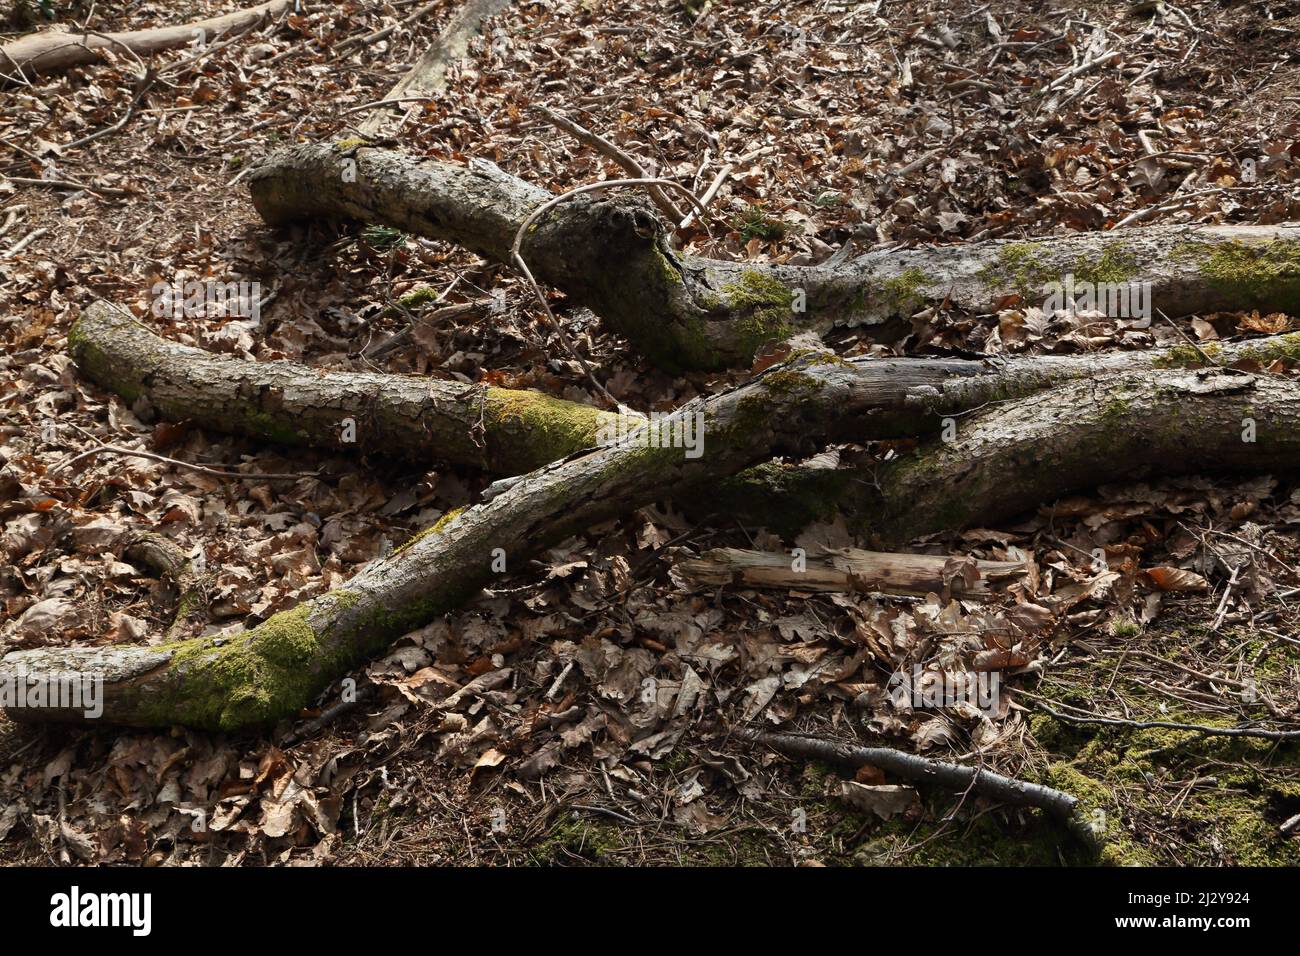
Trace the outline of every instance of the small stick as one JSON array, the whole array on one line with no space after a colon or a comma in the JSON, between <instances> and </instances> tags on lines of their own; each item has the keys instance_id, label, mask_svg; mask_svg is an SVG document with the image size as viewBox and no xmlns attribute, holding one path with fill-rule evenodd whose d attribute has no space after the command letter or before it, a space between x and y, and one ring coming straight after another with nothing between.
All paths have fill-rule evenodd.
<instances>
[{"instance_id":1,"label":"small stick","mask_svg":"<svg viewBox=\"0 0 1300 956\"><path fill-rule=\"evenodd\" d=\"M102 187L71 180L64 180L20 177L7 177L6 181L23 185L38 186L60 189L84 190L101 194L106 196L123 197L132 195L131 191L112 187Z\"/></svg>"},{"instance_id":2,"label":"small stick","mask_svg":"<svg viewBox=\"0 0 1300 956\"><path fill-rule=\"evenodd\" d=\"M698 199L700 206L707 207L716 195L734 167L729 163L723 165L707 189ZM697 213L693 209L680 224L678 228L685 228L690 225Z\"/></svg>"},{"instance_id":3,"label":"small stick","mask_svg":"<svg viewBox=\"0 0 1300 956\"><path fill-rule=\"evenodd\" d=\"M1209 355L1175 323L1162 310L1156 309L1158 313L1184 340L1190 346L1198 353L1208 366L1215 367L1221 367L1221 364L1211 359Z\"/></svg>"},{"instance_id":4,"label":"small stick","mask_svg":"<svg viewBox=\"0 0 1300 956\"><path fill-rule=\"evenodd\" d=\"M1062 713L1036 699L1036 704L1039 709L1050 716L1070 723L1122 727L1130 729L1168 729L1198 733L1210 736L1249 737L1273 740L1291 740L1300 739L1300 730L1292 731L1276 731L1252 728L1227 728L1162 721L1138 721L1116 718L1088 717L1078 717Z\"/></svg>"},{"instance_id":5,"label":"small stick","mask_svg":"<svg viewBox=\"0 0 1300 956\"><path fill-rule=\"evenodd\" d=\"M36 239L44 235L49 231L48 228L43 227L34 230L20 240L5 253L5 258L10 258L16 255L22 251L32 242Z\"/></svg>"},{"instance_id":6,"label":"small stick","mask_svg":"<svg viewBox=\"0 0 1300 956\"><path fill-rule=\"evenodd\" d=\"M82 460L104 453L109 453L142 458L183 468L216 477L232 479L293 480L305 477L317 477L320 472L306 473L246 473L216 469L144 451L125 448L108 444L102 444L77 455L65 462L50 469L48 474L53 475L65 470Z\"/></svg>"},{"instance_id":7,"label":"small stick","mask_svg":"<svg viewBox=\"0 0 1300 956\"><path fill-rule=\"evenodd\" d=\"M1098 848L1103 838L1083 816L1078 798L1057 789L1004 776L988 770L939 761L887 747L860 747L845 742L792 734L740 731L741 738L771 747L787 756L817 760L854 769L868 764L911 782L937 785L956 792L972 792L1008 805L1037 807L1066 824L1071 833L1093 848Z\"/></svg>"},{"instance_id":8,"label":"small stick","mask_svg":"<svg viewBox=\"0 0 1300 956\"><path fill-rule=\"evenodd\" d=\"M1044 92L1052 92L1066 85L1079 76L1112 61L1121 55L1119 51L1112 51L1101 56L1086 61L1071 69L1044 88Z\"/></svg>"},{"instance_id":9,"label":"small stick","mask_svg":"<svg viewBox=\"0 0 1300 956\"><path fill-rule=\"evenodd\" d=\"M0 236L4 236L17 221L20 215L28 209L26 203L19 203L1 210L5 215L5 220L0 226Z\"/></svg>"}]
</instances>

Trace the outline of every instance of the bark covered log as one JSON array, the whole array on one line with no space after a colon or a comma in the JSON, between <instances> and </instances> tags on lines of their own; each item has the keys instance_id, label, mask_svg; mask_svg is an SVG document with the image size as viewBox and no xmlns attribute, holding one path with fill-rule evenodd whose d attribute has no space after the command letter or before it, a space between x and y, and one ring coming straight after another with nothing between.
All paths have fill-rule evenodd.
<instances>
[{"instance_id":1,"label":"bark covered log","mask_svg":"<svg viewBox=\"0 0 1300 956\"><path fill-rule=\"evenodd\" d=\"M1300 388L1293 379L1216 369L1153 372L1129 372L1069 383L958 422L952 442L933 440L876 473L868 510L871 539L886 546L933 532L991 524L1023 513L1073 492L1116 481L1199 473L1290 474L1300 469Z\"/></svg>"},{"instance_id":2,"label":"bark covered log","mask_svg":"<svg viewBox=\"0 0 1300 956\"><path fill-rule=\"evenodd\" d=\"M675 417L699 415L710 442L707 456L687 458L682 449L630 442L598 449L554 466L538 469L489 501L447 518L385 559L373 563L342 586L232 637L195 639L149 647L101 647L18 651L0 660L0 681L47 682L69 673L103 675L102 720L134 725L181 725L233 731L267 723L300 711L329 683L401 635L458 606L491 581L502 557L510 568L537 549L684 487L720 474L734 473L784 447L798 448L809 433L819 432L845 408L863 407L864 396L855 389L853 378L820 354L802 357L790 373L807 375L807 387L791 399L779 375L762 375L743 387L685 407ZM83 710L47 706L39 709L5 708L12 719L85 720Z\"/></svg>"},{"instance_id":3,"label":"bark covered log","mask_svg":"<svg viewBox=\"0 0 1300 956\"><path fill-rule=\"evenodd\" d=\"M664 368L746 367L759 347L802 330L824 331L836 325L876 324L945 303L985 314L1009 303L1044 304L1052 282L1107 283L1127 289L1135 282L1150 303L1171 317L1201 311L1253 308L1300 311L1300 226L1163 226L1051 237L1026 242L999 240L943 247L875 252L834 267L738 263L681 255L672 250L659 220L634 198L584 195L571 198L545 215L526 238L522 252L534 275L587 306ZM295 145L270 156L248 177L254 205L265 221L277 225L320 216L386 224L418 235L451 241L497 262L509 263L512 238L531 212L553 196L481 160L463 167L347 143Z\"/></svg>"},{"instance_id":4,"label":"bark covered log","mask_svg":"<svg viewBox=\"0 0 1300 956\"><path fill-rule=\"evenodd\" d=\"M619 415L540 393L412 376L358 372L330 372L287 361L252 362L166 341L108 302L99 301L86 308L68 335L69 352L83 374L131 402L144 398L164 418L278 443L392 455L423 463L436 461L470 465L498 474L519 475L596 444L602 428L618 427Z\"/></svg>"},{"instance_id":5,"label":"bark covered log","mask_svg":"<svg viewBox=\"0 0 1300 956\"><path fill-rule=\"evenodd\" d=\"M0 47L0 83L20 77L59 72L70 67L100 61L102 52L114 50L121 54L125 49L141 57L190 44L200 35L208 41L219 35L246 31L288 10L294 0L270 0L255 7L185 24L126 32L81 34L58 31L47 31L30 34Z\"/></svg>"},{"instance_id":6,"label":"bark covered log","mask_svg":"<svg viewBox=\"0 0 1300 956\"><path fill-rule=\"evenodd\" d=\"M845 361L825 352L808 352L762 373L743 386L682 407L669 424L696 417L707 437L704 456L690 459L681 449L630 439L529 473L486 502L448 518L337 589L231 637L197 639L156 646L36 650L11 653L0 664L0 681L14 679L20 668L37 679L65 672L106 674L103 718L116 723L243 729L293 715L336 678L401 635L462 604L490 582L502 556L511 568L528 554L590 526L657 500L699 488L778 454L803 454L840 432L852 432L874 413L915 415L918 397L938 408L1003 399L971 420L964 449L930 448L915 462L900 462L881 483L879 526L898 534L984 518L966 498L998 513L1028 508L1089 480L1107 480L1135 461L1177 470L1199 469L1220 462L1258 470L1295 466L1300 452L1300 397L1293 382L1277 378L1185 369L1114 374L1107 366L1169 364L1172 354L1109 353L1092 361L1093 377L1019 403L1005 399L1088 374L1088 365L1074 357L995 365L966 361ZM1140 433L1147 425L1160 427L1157 452L1144 452L1133 439L1132 460L1086 442L1071 452L1077 434ZM1248 451L1237 446L1245 402L1257 421L1258 439ZM83 719L76 710L6 710L15 719ZM1045 408L1056 428L1021 436L1027 418ZM1289 336L1250 345L1258 354L1289 347ZM963 502L958 516L938 504L955 498Z\"/></svg>"},{"instance_id":7,"label":"bark covered log","mask_svg":"<svg viewBox=\"0 0 1300 956\"><path fill-rule=\"evenodd\" d=\"M593 446L603 437L636 424L637 413L616 414L532 391L463 384L415 376L360 372L329 372L289 361L251 362L164 340L123 311L102 300L86 308L68 335L68 348L81 373L130 402L143 399L165 418L273 442L476 466L496 475L519 475ZM1205 361L1191 346L1170 349L984 360L944 358L834 360L869 402L862 417L836 422L830 437L856 440L916 437L940 428L943 417L1078 378L1156 369L1194 368ZM738 496L776 495L772 509L780 510L783 499L806 488L848 493L837 473L817 474L776 466L760 469L734 484L726 498L729 508ZM1211 358L1220 363L1300 359L1300 332L1240 342L1206 345ZM355 422L355 442L343 442L345 420ZM764 501L754 501L751 511L762 512Z\"/></svg>"}]
</instances>

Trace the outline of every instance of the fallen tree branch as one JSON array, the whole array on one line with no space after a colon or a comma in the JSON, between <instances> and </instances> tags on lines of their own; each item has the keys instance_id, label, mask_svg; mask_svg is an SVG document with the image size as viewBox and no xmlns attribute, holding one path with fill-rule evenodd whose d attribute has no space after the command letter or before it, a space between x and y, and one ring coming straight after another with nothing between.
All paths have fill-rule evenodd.
<instances>
[{"instance_id":1,"label":"fallen tree branch","mask_svg":"<svg viewBox=\"0 0 1300 956\"><path fill-rule=\"evenodd\" d=\"M595 444L602 429L627 425L627 417L533 392L417 377L359 372L326 372L291 362L251 362L165 341L108 302L89 305L68 334L68 349L81 372L130 401L145 397L157 412L171 421L191 421L203 427L286 444L393 455L423 462L438 461L472 465L499 474L522 474Z\"/></svg>"},{"instance_id":2,"label":"fallen tree branch","mask_svg":"<svg viewBox=\"0 0 1300 956\"><path fill-rule=\"evenodd\" d=\"M709 455L691 459L680 449L632 441L601 448L531 473L488 502L448 516L386 558L372 563L340 587L232 636L141 647L46 648L10 653L0 663L0 681L49 683L67 674L102 676L102 718L109 722L139 725L181 725L233 731L265 724L301 711L330 682L401 635L460 605L492 580L497 570L569 535L657 499L667 492L736 471L770 456L774 447L802 445L813 422L821 429L848 406L865 407L836 367L820 353L801 358L785 371L801 370L814 385L792 402L784 402L781 376L766 373L741 387L686 406L670 418L670 426L703 428L712 438ZM6 709L13 719L85 720L85 712L68 707L17 708ZM780 404L785 414L776 417L763 410Z\"/></svg>"},{"instance_id":3,"label":"fallen tree branch","mask_svg":"<svg viewBox=\"0 0 1300 956\"><path fill-rule=\"evenodd\" d=\"M102 51L120 47L140 57L186 45L194 41L196 33L206 39L232 31L244 32L261 24L290 8L295 0L270 0L253 8L186 24L110 34L87 33L83 34L49 31L30 34L0 47L0 81L12 80L17 76L53 73L78 65L97 62Z\"/></svg>"},{"instance_id":4,"label":"fallen tree branch","mask_svg":"<svg viewBox=\"0 0 1300 956\"><path fill-rule=\"evenodd\" d=\"M1078 798L1057 789L1008 777L985 769L939 761L891 748L858 746L844 742L784 733L770 733L742 730L737 733L740 738L769 747L789 757L814 760L851 769L870 765L909 782L938 786L956 792L972 792L982 797L1011 806L1040 808L1065 825L1069 831L1095 852L1102 847L1104 836L1087 818Z\"/></svg>"},{"instance_id":5,"label":"fallen tree branch","mask_svg":"<svg viewBox=\"0 0 1300 956\"><path fill-rule=\"evenodd\" d=\"M103 717L114 723L240 729L267 723L302 710L329 683L403 634L468 600L491 581L497 570L585 528L664 498L699 496L701 489L775 455L804 452L883 413L917 416L915 386L925 381L927 401L985 404L989 397L1029 392L1062 380L1062 413L1103 381L1070 383L1069 378L1135 363L1149 365L1158 354L1114 353L1093 357L1052 357L996 366L964 360L844 360L822 351L806 351L732 389L688 404L657 425L660 436L693 432L707 437L707 453L692 458L675 442L652 441L648 425L615 444L584 452L528 473L485 502L444 519L383 560L373 563L340 587L235 635L154 646L30 650L9 654L0 664L0 680L13 677L21 666L34 675L99 672L106 680ZM1226 371L1214 370L1201 388L1195 371L1168 372L1168 395L1138 404L1137 417L1162 413L1171 418L1159 440L1225 453L1258 469L1300 454L1300 390L1282 379L1243 375L1225 388ZM1003 494L995 487L1008 473L1007 457L1029 406L1046 407L1042 397L990 407L974 418L972 430L987 441L966 441L979 460L932 485L929 476L908 485L905 462L887 479L878 518L885 529L931 530L958 527L949 514L933 506L944 490L960 498L963 482L991 508L1022 508L1098 473L1072 474L1047 465L1029 477L1030 498ZM1244 402L1277 418L1260 424L1258 454L1233 453L1227 437L1208 438L1193 446L1196 435L1230 426L1236 437ZM322 374L318 400L334 410L339 392L374 378ZM1131 392L1159 389L1160 373L1122 375L1116 387ZM14 719L84 719L78 711L12 709ZM1058 461L1070 434L1068 429L1046 448L1045 461ZM90 366L112 380L115 370L91 349ZM1039 448L1023 443L1015 467L1025 469ZM410 378L418 408L431 383ZM274 375L280 363L238 363ZM962 498L957 518L968 521L975 513ZM249 411L237 404L226 413L248 420ZM926 462L947 454L930 448L919 459ZM189 358L211 361L201 350L188 349ZM85 347L85 336L73 335L73 350ZM307 402L301 418L319 411ZM286 393L300 384L284 377ZM1185 453L1173 466L1191 464ZM464 439L449 431L448 444ZM260 387L251 397L266 402ZM368 388L357 397L376 398Z\"/></svg>"},{"instance_id":6,"label":"fallen tree branch","mask_svg":"<svg viewBox=\"0 0 1300 956\"><path fill-rule=\"evenodd\" d=\"M413 376L324 371L292 362L251 362L165 341L119 309L102 300L87 307L68 334L68 350L81 373L130 402L143 398L164 418L274 442L473 465L498 475L518 475L595 445L603 428L631 429L636 413L619 415L531 391L479 386ZM1082 378L1164 369L1194 368L1201 357L1189 347L1088 355L1023 357L994 361L943 358L834 360L834 367L873 403L870 415L842 424L835 434L849 440L913 437L940 429L944 417ZM1300 332L1220 345L1215 357L1225 364L1248 360L1263 364L1300 355ZM736 489L758 497L768 485L771 493L799 495L801 481L819 490L847 473L821 471L814 475L784 467L756 484ZM355 442L343 442L341 424L347 418L357 424ZM847 501L861 496L845 485L835 493Z\"/></svg>"},{"instance_id":7,"label":"fallen tree branch","mask_svg":"<svg viewBox=\"0 0 1300 956\"><path fill-rule=\"evenodd\" d=\"M1027 573L1023 562L977 560L935 555L883 553L850 548L832 551L822 556L793 558L790 554L728 548L711 549L697 559L682 559L674 565L678 576L697 586L715 587L732 584L751 588L784 588L807 591L861 591L922 596L951 589L955 596L972 599L989 597L991 583L1011 581ZM952 566L968 563L979 575L968 587L962 575Z\"/></svg>"},{"instance_id":8,"label":"fallen tree branch","mask_svg":"<svg viewBox=\"0 0 1300 956\"><path fill-rule=\"evenodd\" d=\"M1292 306L1300 276L1300 226L1164 226L1096 234L1073 234L1023 242L997 240L952 246L874 252L832 267L737 263L676 254L656 216L641 205L579 198L554 208L530 230L523 253L538 279L572 296L666 369L746 367L759 347L802 330L824 331L837 325L875 324L941 304L986 314L1010 304L1044 304L1051 282L1135 284L1169 315L1248 308L1275 310ZM317 216L385 224L414 234L451 241L497 262L509 263L513 237L531 213L555 197L482 161L463 167L374 148L304 144L273 153L247 178L255 207L268 224L277 225Z\"/></svg>"},{"instance_id":9,"label":"fallen tree branch","mask_svg":"<svg viewBox=\"0 0 1300 956\"><path fill-rule=\"evenodd\" d=\"M871 517L869 538L886 545L935 531L991 525L1072 492L1115 481L1196 473L1230 472L1252 474L1289 473L1300 469L1300 388L1294 379L1216 370L1125 371L1061 384L1032 396L997 405L967 419L957 419L950 441L934 440L876 471L864 508Z\"/></svg>"}]
</instances>

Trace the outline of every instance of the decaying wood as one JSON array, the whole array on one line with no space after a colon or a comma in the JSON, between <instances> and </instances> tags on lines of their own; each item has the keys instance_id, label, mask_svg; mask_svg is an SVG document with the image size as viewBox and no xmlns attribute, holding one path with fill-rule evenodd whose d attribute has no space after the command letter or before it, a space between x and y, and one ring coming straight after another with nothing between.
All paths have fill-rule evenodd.
<instances>
[{"instance_id":1,"label":"decaying wood","mask_svg":"<svg viewBox=\"0 0 1300 956\"><path fill-rule=\"evenodd\" d=\"M1300 388L1292 378L1219 369L1124 372L1065 384L958 421L953 441L933 440L876 473L867 513L873 516L869 537L884 543L903 541L922 533L980 525L991 526L1073 492L1116 481L1194 473L1288 474L1300 469Z\"/></svg>"},{"instance_id":2,"label":"decaying wood","mask_svg":"<svg viewBox=\"0 0 1300 956\"><path fill-rule=\"evenodd\" d=\"M292 8L293 0L270 0L255 7L212 18L179 25L118 33L85 33L46 31L30 34L0 47L0 83L34 75L58 72L70 67L99 61L103 52L110 50L127 51L141 57L193 43L198 36L208 43L218 35L245 32Z\"/></svg>"},{"instance_id":3,"label":"decaying wood","mask_svg":"<svg viewBox=\"0 0 1300 956\"><path fill-rule=\"evenodd\" d=\"M326 372L296 363L246 361L166 341L108 302L99 301L87 308L69 333L69 350L81 373L132 402L144 398L162 417L278 443L393 455L415 461L464 463L506 476L524 473L597 443L602 428L628 424L616 414L534 392L418 377L361 372Z\"/></svg>"},{"instance_id":4,"label":"decaying wood","mask_svg":"<svg viewBox=\"0 0 1300 956\"><path fill-rule=\"evenodd\" d=\"M530 391L369 372L328 372L288 361L252 362L168 342L105 301L88 306L69 334L69 350L81 373L133 403L142 399L163 418L275 442L476 466L496 475L519 475L598 444L604 430L631 430L638 422L635 412L620 415ZM818 370L842 377L866 413L831 422L828 438L855 441L921 436L939 430L947 417L1074 380L1196 364L1201 357L1188 347L1170 349L994 360L841 358ZM746 474L721 489L733 510L758 516L788 512L804 497L837 499L845 512L873 517L869 526L881 531L875 465L871 474L812 472L781 466ZM1225 364L1249 359L1264 363L1300 352L1300 335L1291 334L1221 345L1214 357ZM904 461L884 473L900 475L887 495L892 507L908 511L909 494ZM1099 456L1112 471L1130 460L1138 468L1144 460ZM1095 427L1104 434L1121 397L1110 402L1110 416ZM941 497L918 514L943 514ZM1093 463L1066 473L1096 474ZM784 381L790 388L808 384L797 376ZM1026 498L1021 511L1037 503Z\"/></svg>"},{"instance_id":5,"label":"decaying wood","mask_svg":"<svg viewBox=\"0 0 1300 956\"><path fill-rule=\"evenodd\" d=\"M714 587L732 584L754 588L782 588L805 591L859 591L909 595L949 592L955 596L972 599L987 598L993 585L1010 583L1026 573L1024 562L991 561L933 555L875 552L851 548L837 549L818 556L721 548L710 550L697 559L682 559L674 567L678 577L698 586ZM978 576L968 583L967 575L973 570Z\"/></svg>"},{"instance_id":6,"label":"decaying wood","mask_svg":"<svg viewBox=\"0 0 1300 956\"><path fill-rule=\"evenodd\" d=\"M759 347L802 330L824 331L837 325L873 325L945 303L984 314L1014 304L1043 305L1051 282L1134 284L1168 316L1237 308L1283 309L1293 306L1300 277L1299 226L1165 226L1017 241L998 240L943 247L880 251L831 267L739 263L679 255L672 249L662 225L648 207L630 200L577 196L551 210L530 234L522 252L535 276L589 308L661 366L671 368L747 367ZM512 238L529 214L553 196L483 161L463 167L372 148L305 143L272 154L248 176L254 204L265 221L276 225L321 216L385 224L414 234L451 241L495 261L509 264Z\"/></svg>"},{"instance_id":7,"label":"decaying wood","mask_svg":"<svg viewBox=\"0 0 1300 956\"><path fill-rule=\"evenodd\" d=\"M870 765L909 782L940 787L959 793L968 792L1011 806L1040 808L1061 822L1090 849L1099 850L1104 844L1104 831L1093 826L1078 798L1057 789L1005 776L986 769L935 760L891 748L858 746L845 742L792 734L740 731L737 735L797 759L814 760L850 769Z\"/></svg>"},{"instance_id":8,"label":"decaying wood","mask_svg":"<svg viewBox=\"0 0 1300 956\"><path fill-rule=\"evenodd\" d=\"M966 505L966 495L992 509L1027 508L1099 473L1066 472L1070 431L1109 418L1116 431L1141 432L1129 426L1164 419L1157 443L1165 455L1142 459L1161 469L1202 468L1213 462L1189 456L1211 454L1259 470L1294 462L1300 440L1300 395L1291 381L1215 370L1107 374L1107 367L1167 361L1177 353L1109 353L1087 363L1068 357L996 364L959 360L844 360L822 351L806 351L728 391L687 404L667 420L668 429L693 421L705 437L703 454L692 459L680 447L646 442L644 429L618 444L587 451L524 475L486 501L445 520L334 590L231 637L197 639L155 646L20 651L0 661L0 680L22 667L36 676L70 670L108 674L103 719L126 724L171 724L240 729L287 717L309 704L326 685L397 638L468 600L493 579L497 567L514 568L525 556L586 528L660 499L694 493L775 455L799 455L882 414L916 415L917 383L926 402L985 404L991 396L1004 400L970 417L966 471L947 447L924 449L910 477L903 462L885 481L878 519L894 535L939 530L983 517ZM1013 433L1030 407L1044 409L1066 429L1057 436L1041 430L1034 444ZM1258 420L1258 440L1250 450L1238 450L1241 414L1247 406ZM14 719L83 719L81 713L11 711ZM962 502L957 520L933 505L946 491ZM1018 403L1005 397L1055 385L1055 390ZM1039 447L1056 463L1054 467L1030 468ZM1124 399L1126 407L1093 404L1092 395ZM1020 498L996 487L1001 481L1030 493ZM1279 337L1266 341L1281 349L1291 340ZM1015 485L1016 469L1027 470L1024 482ZM1082 404L1078 420L1063 417Z\"/></svg>"}]
</instances>

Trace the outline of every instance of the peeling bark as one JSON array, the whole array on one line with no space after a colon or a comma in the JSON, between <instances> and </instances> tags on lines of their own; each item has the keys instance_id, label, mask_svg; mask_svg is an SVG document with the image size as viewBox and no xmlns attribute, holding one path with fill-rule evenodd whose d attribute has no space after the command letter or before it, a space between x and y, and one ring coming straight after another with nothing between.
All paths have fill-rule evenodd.
<instances>
[{"instance_id":1,"label":"peeling bark","mask_svg":"<svg viewBox=\"0 0 1300 956\"><path fill-rule=\"evenodd\" d=\"M590 308L655 362L669 369L747 367L759 347L802 330L824 331L837 325L872 325L945 303L985 314L1012 303L1043 305L1051 282L1149 284L1149 302L1171 317L1197 311L1255 308L1300 311L1300 226L1164 226L1016 241L1000 240L943 247L875 252L834 267L733 263L674 253L657 218L635 197L575 196L549 212L525 240L522 252L534 275ZM509 263L512 238L529 213L553 196L481 160L462 167L361 146L309 144L291 147L271 155L248 177L254 205L267 223L277 225L314 217L344 218L388 225L418 235L451 241L497 262Z\"/></svg>"}]
</instances>

